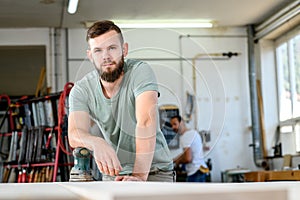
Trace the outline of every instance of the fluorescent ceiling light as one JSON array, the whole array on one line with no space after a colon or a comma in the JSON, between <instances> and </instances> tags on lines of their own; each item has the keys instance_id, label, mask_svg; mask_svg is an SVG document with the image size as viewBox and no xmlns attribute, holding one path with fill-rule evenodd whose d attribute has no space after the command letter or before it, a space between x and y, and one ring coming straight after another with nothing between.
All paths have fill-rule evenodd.
<instances>
[{"instance_id":1,"label":"fluorescent ceiling light","mask_svg":"<svg viewBox=\"0 0 300 200\"><path fill-rule=\"evenodd\" d=\"M68 9L68 13L73 14L76 12L78 5L78 1L80 0L69 0Z\"/></svg>"},{"instance_id":2,"label":"fluorescent ceiling light","mask_svg":"<svg viewBox=\"0 0 300 200\"><path fill-rule=\"evenodd\" d=\"M144 20L146 21L136 20L137 21L132 20L128 21L129 20L111 20L113 21L121 28L211 28L213 27L213 23L208 21L194 20L168 20L154 21L150 21ZM94 22L85 22L86 27L90 27L93 23Z\"/></svg>"},{"instance_id":3,"label":"fluorescent ceiling light","mask_svg":"<svg viewBox=\"0 0 300 200\"><path fill-rule=\"evenodd\" d=\"M212 23L207 22L199 23L118 23L116 22L117 25L121 28L210 28L213 26Z\"/></svg>"}]
</instances>

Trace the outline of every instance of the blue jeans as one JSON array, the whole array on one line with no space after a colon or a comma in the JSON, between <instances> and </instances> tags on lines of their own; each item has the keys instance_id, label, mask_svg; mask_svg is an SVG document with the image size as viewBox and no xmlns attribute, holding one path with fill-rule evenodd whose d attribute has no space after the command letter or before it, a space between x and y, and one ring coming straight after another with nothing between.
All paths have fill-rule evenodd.
<instances>
[{"instance_id":1,"label":"blue jeans","mask_svg":"<svg viewBox=\"0 0 300 200\"><path fill-rule=\"evenodd\" d=\"M200 170L197 170L195 173L189 176L188 175L186 181L189 182L206 182L206 174L201 172Z\"/></svg>"}]
</instances>

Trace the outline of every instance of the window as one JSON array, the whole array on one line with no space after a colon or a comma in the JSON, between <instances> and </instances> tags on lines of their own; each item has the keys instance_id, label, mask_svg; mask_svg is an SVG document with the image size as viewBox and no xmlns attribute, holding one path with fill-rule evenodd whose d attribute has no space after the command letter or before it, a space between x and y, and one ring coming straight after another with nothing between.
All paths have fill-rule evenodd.
<instances>
[{"instance_id":1,"label":"window","mask_svg":"<svg viewBox=\"0 0 300 200\"><path fill-rule=\"evenodd\" d=\"M291 94L290 73L290 69L288 63L288 54L287 43L285 43L281 45L276 49L277 65L278 70L279 94L280 110L279 117L280 121L283 121L288 119L292 117L292 105Z\"/></svg>"},{"instance_id":2,"label":"window","mask_svg":"<svg viewBox=\"0 0 300 200\"><path fill-rule=\"evenodd\" d=\"M284 133L292 132L295 134L296 144L296 151L300 153L300 33L299 28L297 31L284 38L280 38L277 42L276 51L277 73L278 87L279 109L279 117L281 128L281 132Z\"/></svg>"},{"instance_id":3,"label":"window","mask_svg":"<svg viewBox=\"0 0 300 200\"><path fill-rule=\"evenodd\" d=\"M293 64L292 64L295 70L295 105L293 111L295 117L299 117L300 115L300 35L298 35L293 39L291 41L291 51L293 58Z\"/></svg>"},{"instance_id":4,"label":"window","mask_svg":"<svg viewBox=\"0 0 300 200\"><path fill-rule=\"evenodd\" d=\"M278 82L279 106L280 113L279 114L279 118L281 122L290 119L300 117L300 32L297 35L283 42L277 46L276 51L277 70Z\"/></svg>"}]
</instances>

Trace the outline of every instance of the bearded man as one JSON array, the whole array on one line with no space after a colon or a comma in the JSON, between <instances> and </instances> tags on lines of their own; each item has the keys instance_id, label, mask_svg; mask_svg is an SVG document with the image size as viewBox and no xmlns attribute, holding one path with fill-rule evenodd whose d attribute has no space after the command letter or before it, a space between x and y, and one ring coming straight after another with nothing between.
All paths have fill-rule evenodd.
<instances>
[{"instance_id":1,"label":"bearded man","mask_svg":"<svg viewBox=\"0 0 300 200\"><path fill-rule=\"evenodd\" d=\"M172 159L166 142L158 123L158 113L157 104L159 93L155 75L150 66L145 62L129 59L124 60L128 53L128 44L125 43L120 28L111 21L104 20L95 23L88 29L86 38L88 43L87 55L89 59L95 67L95 70L86 75L84 78L76 82L70 93L69 102L68 134L70 144L73 148L80 147L88 148L92 152L98 168L102 174L104 181L110 180L119 181L156 181L173 182L175 178ZM93 135L89 132L91 121L98 125L103 137Z\"/></svg>"}]
</instances>

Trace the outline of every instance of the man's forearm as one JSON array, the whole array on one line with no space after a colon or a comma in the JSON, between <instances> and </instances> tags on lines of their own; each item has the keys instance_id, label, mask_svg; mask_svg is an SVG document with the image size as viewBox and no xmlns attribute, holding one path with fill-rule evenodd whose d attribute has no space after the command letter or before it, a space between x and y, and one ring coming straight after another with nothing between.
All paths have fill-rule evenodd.
<instances>
[{"instance_id":1,"label":"man's forearm","mask_svg":"<svg viewBox=\"0 0 300 200\"><path fill-rule=\"evenodd\" d=\"M179 164L184 164L192 162L192 153L190 148L185 148L183 153L176 157L173 161L174 163Z\"/></svg>"},{"instance_id":2,"label":"man's forearm","mask_svg":"<svg viewBox=\"0 0 300 200\"><path fill-rule=\"evenodd\" d=\"M68 137L70 145L70 146L74 148L79 147L83 147L87 148L92 151L94 151L97 147L98 146L105 142L104 139L97 136L95 136L89 133L90 128L91 124L91 121L88 113L83 111L74 111L76 112L72 112L69 114L68 123Z\"/></svg>"},{"instance_id":3,"label":"man's forearm","mask_svg":"<svg viewBox=\"0 0 300 200\"><path fill-rule=\"evenodd\" d=\"M136 134L137 135L136 140L136 157L133 171L133 175L136 176L140 177L142 180L146 181L150 170L153 158L155 148L156 140L156 135L150 127L142 129L144 128L137 129Z\"/></svg>"},{"instance_id":4,"label":"man's forearm","mask_svg":"<svg viewBox=\"0 0 300 200\"><path fill-rule=\"evenodd\" d=\"M189 163L185 157L184 154L182 154L180 155L173 160L173 162L177 164L178 166L178 164L182 164Z\"/></svg>"},{"instance_id":5,"label":"man's forearm","mask_svg":"<svg viewBox=\"0 0 300 200\"><path fill-rule=\"evenodd\" d=\"M93 151L97 143L99 143L99 140L103 140L102 138L95 136L94 136L87 132L85 132L79 129L75 129L71 131L69 131L69 141L70 145L74 148L81 147L85 147L92 151Z\"/></svg>"},{"instance_id":6,"label":"man's forearm","mask_svg":"<svg viewBox=\"0 0 300 200\"><path fill-rule=\"evenodd\" d=\"M133 176L137 177L144 181L146 181L150 170L153 157L155 149L156 139L157 112L157 91L146 91L136 97L136 110L135 114L136 114L137 123L135 131L136 143L136 157L133 172Z\"/></svg>"}]
</instances>

